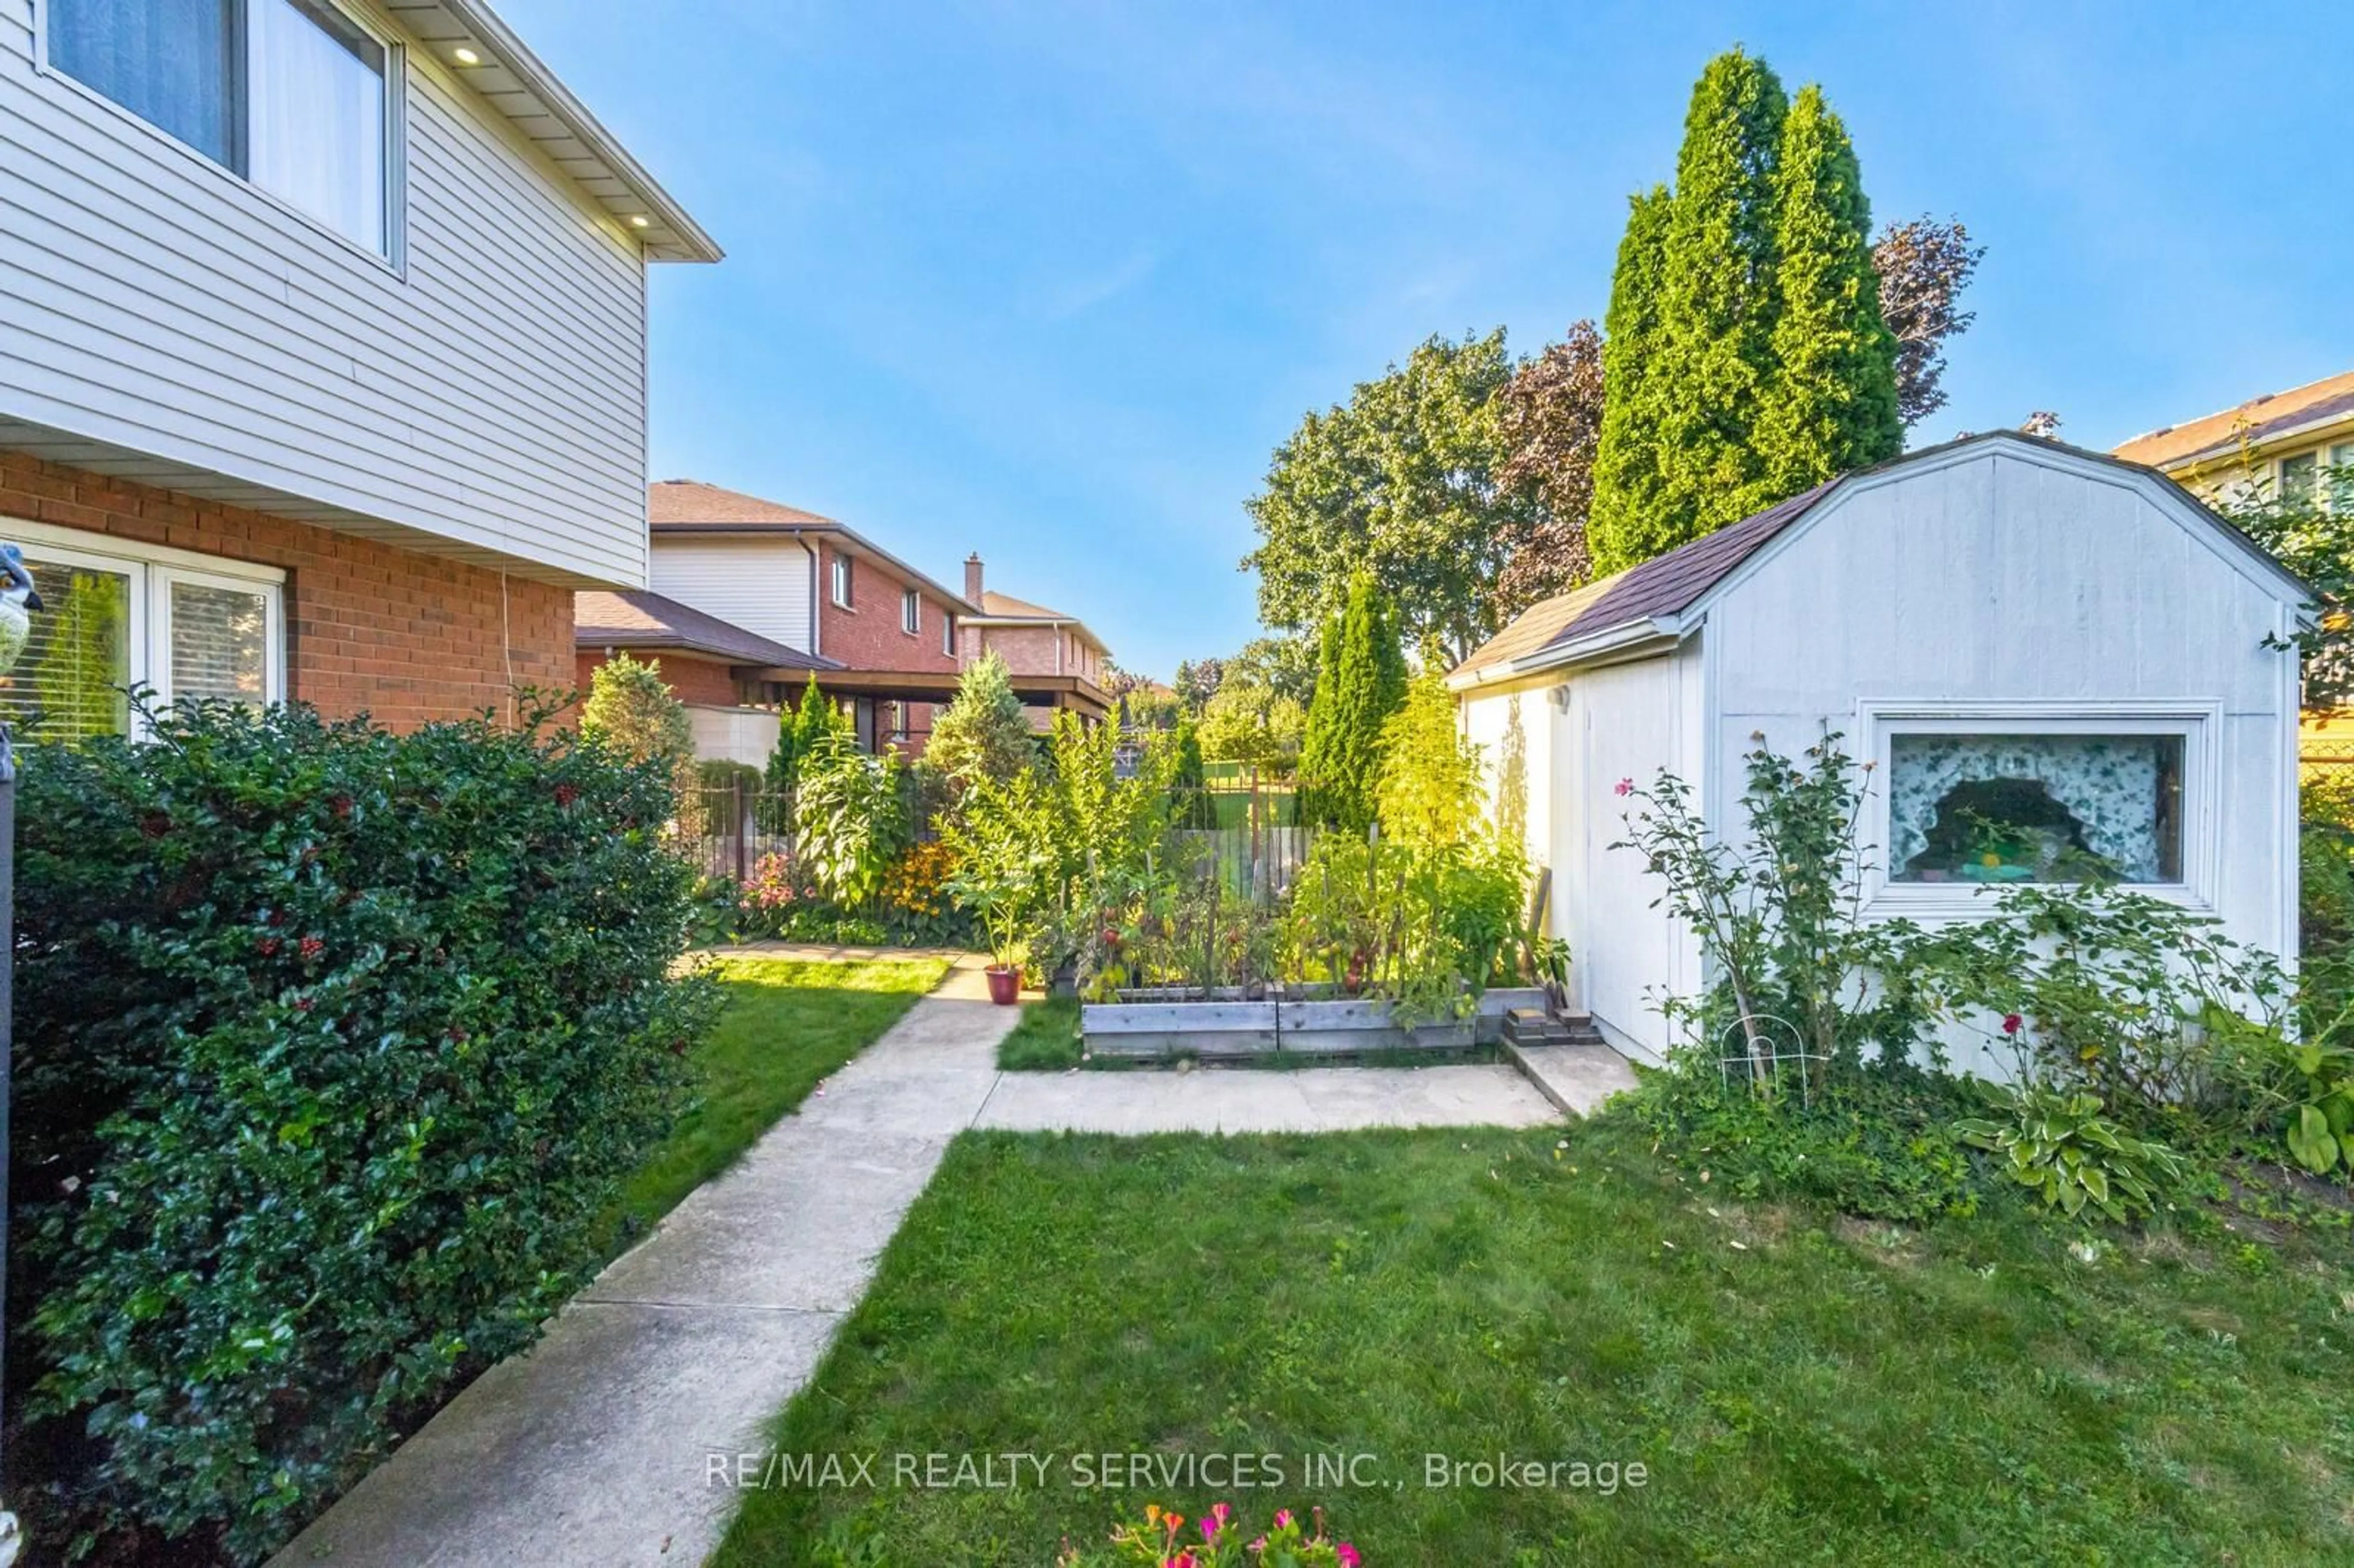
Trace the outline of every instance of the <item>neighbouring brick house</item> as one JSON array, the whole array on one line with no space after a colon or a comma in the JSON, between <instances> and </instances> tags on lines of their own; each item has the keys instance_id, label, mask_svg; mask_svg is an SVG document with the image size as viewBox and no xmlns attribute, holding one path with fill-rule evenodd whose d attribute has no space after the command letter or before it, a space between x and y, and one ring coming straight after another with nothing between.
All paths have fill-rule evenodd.
<instances>
[{"instance_id":1,"label":"neighbouring brick house","mask_svg":"<svg viewBox=\"0 0 2354 1568\"><path fill-rule=\"evenodd\" d=\"M77 733L130 726L120 686L143 683L160 697L292 698L402 726L513 705L515 687L569 688L576 680L574 589L645 585L646 267L656 260L717 260L717 249L488 7L473 0L261 5L260 0L46 0L36 29L21 0L0 12L0 207L10 239L0 268L0 535L23 546L48 607L0 696L0 715ZM299 108L300 143L277 130Z\"/></svg>"},{"instance_id":2,"label":"neighbouring brick house","mask_svg":"<svg viewBox=\"0 0 2354 1568\"><path fill-rule=\"evenodd\" d=\"M936 709L952 697L966 655L960 629L982 609L835 519L695 480L657 482L648 490L653 590L665 599L794 652L796 661L733 669L745 704L795 700L815 662L820 689L851 708L862 745L922 753ZM1070 707L1098 719L1106 709L1099 689L1077 675L1041 673L1016 684L1027 704ZM585 623L580 638L585 668L591 668L608 644L596 641Z\"/></svg>"},{"instance_id":3,"label":"neighbouring brick house","mask_svg":"<svg viewBox=\"0 0 2354 1568\"><path fill-rule=\"evenodd\" d=\"M672 692L688 708L698 758L766 767L778 741L780 708L798 700L801 686L779 677L795 672L805 682L810 673L841 667L650 591L582 591L572 602L578 685L586 691L598 666L620 652L654 665Z\"/></svg>"},{"instance_id":4,"label":"neighbouring brick house","mask_svg":"<svg viewBox=\"0 0 2354 1568\"><path fill-rule=\"evenodd\" d=\"M996 651L1014 676L1067 678L1089 699L1098 718L1111 703L1103 688L1111 659L1107 647L1076 618L985 588L981 556L974 553L964 563L965 599L980 606L980 613L967 616L963 623L961 652L968 662L988 651ZM1053 707L1030 702L1026 705L1034 728L1051 727Z\"/></svg>"}]
</instances>

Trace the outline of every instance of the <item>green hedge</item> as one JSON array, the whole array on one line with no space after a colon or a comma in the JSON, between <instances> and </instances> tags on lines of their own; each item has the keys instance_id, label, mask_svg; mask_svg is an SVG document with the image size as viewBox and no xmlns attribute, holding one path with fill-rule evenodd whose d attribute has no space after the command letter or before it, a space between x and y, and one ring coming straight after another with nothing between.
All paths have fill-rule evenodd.
<instances>
[{"instance_id":1,"label":"green hedge","mask_svg":"<svg viewBox=\"0 0 2354 1568\"><path fill-rule=\"evenodd\" d=\"M161 722L153 743L34 748L24 755L19 814L12 1382L37 1381L9 1496L21 1509L28 1480L66 1523L256 1560L285 1539L473 1370L524 1345L596 1259L591 1223L676 1109L685 1048L716 1005L708 981L673 977L690 918L693 872L660 842L672 788L662 765L632 765L567 734L517 734L478 720L395 736L359 721L328 724L308 710L192 704Z\"/></svg>"}]
</instances>

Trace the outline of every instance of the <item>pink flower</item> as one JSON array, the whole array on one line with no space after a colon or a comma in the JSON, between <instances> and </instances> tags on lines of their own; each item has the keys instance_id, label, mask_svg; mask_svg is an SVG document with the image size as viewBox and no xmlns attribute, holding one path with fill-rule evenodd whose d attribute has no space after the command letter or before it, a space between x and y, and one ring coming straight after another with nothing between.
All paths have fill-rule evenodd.
<instances>
[{"instance_id":1,"label":"pink flower","mask_svg":"<svg viewBox=\"0 0 2354 1568\"><path fill-rule=\"evenodd\" d=\"M2006 1034L2016 1034L2022 1027L2023 1020L2020 1014L2013 1012L2005 1015L2001 1027Z\"/></svg>"},{"instance_id":2,"label":"pink flower","mask_svg":"<svg viewBox=\"0 0 2354 1568\"><path fill-rule=\"evenodd\" d=\"M1293 1520L1293 1516L1288 1509L1279 1509L1274 1516L1273 1521L1275 1528L1278 1530L1289 1528Z\"/></svg>"},{"instance_id":3,"label":"pink flower","mask_svg":"<svg viewBox=\"0 0 2354 1568\"><path fill-rule=\"evenodd\" d=\"M1337 1559L1341 1568L1359 1568L1363 1559L1357 1550L1348 1542L1338 1542L1335 1549Z\"/></svg>"},{"instance_id":4,"label":"pink flower","mask_svg":"<svg viewBox=\"0 0 2354 1568\"><path fill-rule=\"evenodd\" d=\"M1631 778L1622 778L1615 787L1615 793L1621 797L1630 794L1634 788L1634 783Z\"/></svg>"}]
</instances>

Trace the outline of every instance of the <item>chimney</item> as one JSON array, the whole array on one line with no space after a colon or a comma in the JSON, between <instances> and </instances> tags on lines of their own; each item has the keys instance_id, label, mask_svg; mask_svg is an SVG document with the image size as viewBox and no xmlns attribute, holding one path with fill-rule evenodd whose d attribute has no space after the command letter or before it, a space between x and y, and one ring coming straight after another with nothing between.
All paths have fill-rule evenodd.
<instances>
[{"instance_id":1,"label":"chimney","mask_svg":"<svg viewBox=\"0 0 2354 1568\"><path fill-rule=\"evenodd\" d=\"M964 598L977 607L981 605L983 589L983 561L977 552L969 556L964 564Z\"/></svg>"}]
</instances>

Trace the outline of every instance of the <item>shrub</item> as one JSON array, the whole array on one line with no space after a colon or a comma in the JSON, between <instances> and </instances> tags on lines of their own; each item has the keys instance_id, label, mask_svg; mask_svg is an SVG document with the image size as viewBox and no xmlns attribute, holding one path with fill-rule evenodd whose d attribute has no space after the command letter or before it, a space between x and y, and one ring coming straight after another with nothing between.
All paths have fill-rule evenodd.
<instances>
[{"instance_id":1,"label":"shrub","mask_svg":"<svg viewBox=\"0 0 2354 1568\"><path fill-rule=\"evenodd\" d=\"M871 755L858 750L854 737L833 731L801 764L795 802L799 869L811 885L844 909L864 910L875 897L888 868L913 836L905 771L896 754Z\"/></svg>"},{"instance_id":2,"label":"shrub","mask_svg":"<svg viewBox=\"0 0 2354 1568\"><path fill-rule=\"evenodd\" d=\"M956 696L937 716L926 750L928 759L947 776L965 784L981 779L1002 782L1027 767L1036 754L1036 745L1023 705L1013 691L1006 664L998 653L991 650L965 668L960 678Z\"/></svg>"},{"instance_id":3,"label":"shrub","mask_svg":"<svg viewBox=\"0 0 2354 1568\"><path fill-rule=\"evenodd\" d=\"M2137 1138L2102 1114L2102 1101L2094 1095L2031 1085L2005 1091L1999 1117L1965 1119L1956 1128L1969 1144L2003 1155L2009 1174L2073 1220L2089 1205L2115 1223L2126 1224L2156 1212L2164 1188L2182 1181L2182 1163L2162 1144Z\"/></svg>"},{"instance_id":4,"label":"shrub","mask_svg":"<svg viewBox=\"0 0 2354 1568\"><path fill-rule=\"evenodd\" d=\"M464 1372L522 1346L596 1258L591 1229L623 1174L670 1123L688 1042L709 1019L708 982L672 978L693 913L694 872L659 842L672 804L667 760L627 761L601 745L466 721L395 736L361 720L328 724L310 710L186 702L155 722L152 745L104 738L26 756L19 808L16 1171L18 1301L38 1304L8 1368L39 1376L29 1464L86 1527L136 1527L258 1559L370 1464Z\"/></svg>"},{"instance_id":5,"label":"shrub","mask_svg":"<svg viewBox=\"0 0 2354 1568\"><path fill-rule=\"evenodd\" d=\"M1677 1056L1667 1072L1646 1075L1638 1091L1607 1114L1633 1116L1655 1137L1664 1158L1741 1197L1797 1198L1861 1216L1909 1223L1975 1211L1988 1185L1957 1130L1959 1120L1980 1105L1967 1084L1949 1075L1894 1064L1869 1072L1843 1072L1802 1093L1794 1077L1761 1092L1737 1066L1730 1076L1712 1051L1695 1047Z\"/></svg>"}]
</instances>

